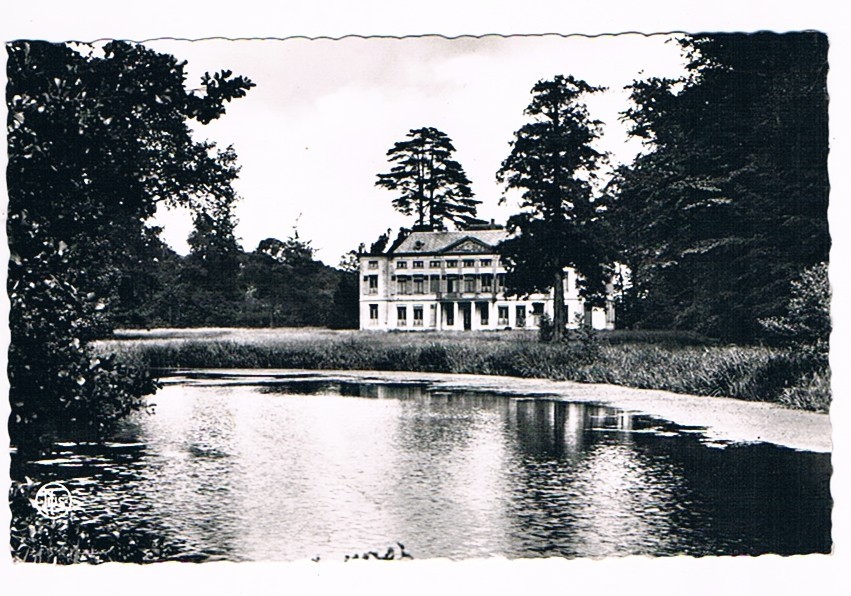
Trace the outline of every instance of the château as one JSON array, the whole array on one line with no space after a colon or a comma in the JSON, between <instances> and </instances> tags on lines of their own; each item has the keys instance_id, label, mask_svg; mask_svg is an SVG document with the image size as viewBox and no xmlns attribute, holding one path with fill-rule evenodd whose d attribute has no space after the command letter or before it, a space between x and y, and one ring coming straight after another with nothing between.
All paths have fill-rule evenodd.
<instances>
[{"instance_id":1,"label":"ch\u00e2teau","mask_svg":"<svg viewBox=\"0 0 851 596\"><path fill-rule=\"evenodd\" d=\"M460 330L538 329L544 315L553 317L553 291L520 297L507 295L505 285L506 271L497 253L497 245L509 236L504 227L491 223L471 226L461 231L436 231L416 226L409 235L389 248L386 252L361 254L360 259L360 328L366 330ZM567 268L563 289L569 327L590 326L596 329L613 329L615 321L614 303L609 299L605 307L592 307L579 295L576 271Z\"/></svg>"}]
</instances>

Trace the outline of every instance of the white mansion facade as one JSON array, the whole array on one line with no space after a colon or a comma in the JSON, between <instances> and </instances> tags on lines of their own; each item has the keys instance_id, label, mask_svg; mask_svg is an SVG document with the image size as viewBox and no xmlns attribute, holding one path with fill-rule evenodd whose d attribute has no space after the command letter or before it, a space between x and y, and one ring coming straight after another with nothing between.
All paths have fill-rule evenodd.
<instances>
[{"instance_id":1,"label":"white mansion facade","mask_svg":"<svg viewBox=\"0 0 851 596\"><path fill-rule=\"evenodd\" d=\"M553 316L553 292L508 298L505 293L505 272L495 247L509 235L500 226L490 225L459 231L414 231L397 246L385 253L360 256L360 328L366 330L458 330L537 329L542 315ZM578 292L576 274L572 269L567 269L563 291L568 312L568 325L574 327L581 321L597 329L614 329L614 307L610 301L605 308L587 307Z\"/></svg>"}]
</instances>

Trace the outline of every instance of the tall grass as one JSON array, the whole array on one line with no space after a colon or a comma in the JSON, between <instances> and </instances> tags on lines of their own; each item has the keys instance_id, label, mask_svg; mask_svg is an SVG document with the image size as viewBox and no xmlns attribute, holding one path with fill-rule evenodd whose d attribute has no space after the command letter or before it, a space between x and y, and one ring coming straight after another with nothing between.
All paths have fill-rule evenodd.
<instances>
[{"instance_id":1,"label":"tall grass","mask_svg":"<svg viewBox=\"0 0 851 596\"><path fill-rule=\"evenodd\" d=\"M119 352L122 356L155 369L184 368L280 368L436 372L496 375L612 384L701 395L725 396L747 400L777 402L792 407L826 412L830 401L829 382L790 349L750 346L744 347L711 345L695 337L607 334L590 343L549 344L537 342L533 332L483 332L475 334L335 332L327 330L171 330L118 334L118 339L101 342L97 348L106 352Z\"/></svg>"}]
</instances>

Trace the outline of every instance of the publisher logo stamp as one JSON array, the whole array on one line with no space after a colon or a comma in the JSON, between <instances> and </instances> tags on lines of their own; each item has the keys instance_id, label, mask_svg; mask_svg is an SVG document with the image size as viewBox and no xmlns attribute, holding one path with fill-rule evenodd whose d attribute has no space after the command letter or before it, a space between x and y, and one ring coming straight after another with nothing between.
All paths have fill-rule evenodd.
<instances>
[{"instance_id":1,"label":"publisher logo stamp","mask_svg":"<svg viewBox=\"0 0 851 596\"><path fill-rule=\"evenodd\" d=\"M51 519L55 519L67 514L72 508L72 497L70 492L61 482L50 482L40 487L35 496L34 505L37 511L42 515Z\"/></svg>"}]
</instances>

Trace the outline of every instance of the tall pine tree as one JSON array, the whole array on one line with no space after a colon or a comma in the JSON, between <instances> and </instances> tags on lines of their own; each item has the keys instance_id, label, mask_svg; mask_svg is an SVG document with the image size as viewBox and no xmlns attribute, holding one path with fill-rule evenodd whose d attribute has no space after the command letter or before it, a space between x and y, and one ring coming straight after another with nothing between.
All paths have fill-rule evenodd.
<instances>
[{"instance_id":1,"label":"tall pine tree","mask_svg":"<svg viewBox=\"0 0 851 596\"><path fill-rule=\"evenodd\" d=\"M474 199L469 180L460 164L451 157L455 150L450 137L437 129L429 127L410 130L407 136L409 140L398 142L387 152L389 161L395 164L388 173L378 174L376 185L399 193L393 200L393 206L405 215L416 214L416 225L436 229L445 229L446 221L460 227L476 221L476 212L479 201Z\"/></svg>"},{"instance_id":2,"label":"tall pine tree","mask_svg":"<svg viewBox=\"0 0 851 596\"><path fill-rule=\"evenodd\" d=\"M647 149L629 166L621 169L613 184L614 213L623 243L622 252L633 273L633 323L641 326L683 328L737 341L754 339L762 331L757 320L782 314L791 280L808 267L827 260L830 244L827 226L827 38L822 34L811 32L788 34L716 34L685 38L680 42L689 61L687 76L678 81L654 79L637 82L631 87L633 106L624 116L632 123L632 134L645 140Z\"/></svg>"},{"instance_id":3,"label":"tall pine tree","mask_svg":"<svg viewBox=\"0 0 851 596\"><path fill-rule=\"evenodd\" d=\"M497 180L509 189L521 189L521 207L525 210L509 218L508 229L514 236L500 245L500 252L509 271L506 280L508 291L517 294L545 291L554 287L554 341L562 340L568 320L564 299L564 268L575 267L584 277L582 292L590 298L601 296L605 290L606 265L607 259L600 215L601 203L595 200L592 183L604 155L594 148L593 144L600 134L602 123L592 119L582 99L585 95L603 91L573 77L558 75L554 79L539 81L532 89L533 99L524 112L532 120L517 131L509 154L497 174Z\"/></svg>"}]
</instances>

